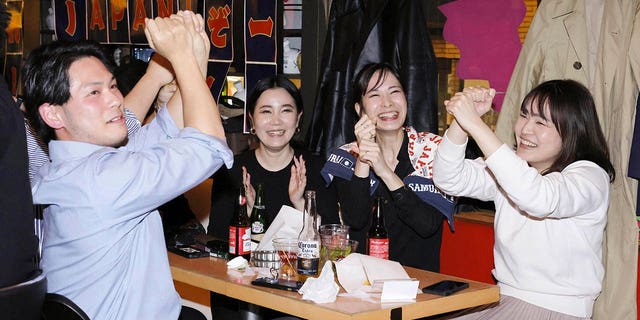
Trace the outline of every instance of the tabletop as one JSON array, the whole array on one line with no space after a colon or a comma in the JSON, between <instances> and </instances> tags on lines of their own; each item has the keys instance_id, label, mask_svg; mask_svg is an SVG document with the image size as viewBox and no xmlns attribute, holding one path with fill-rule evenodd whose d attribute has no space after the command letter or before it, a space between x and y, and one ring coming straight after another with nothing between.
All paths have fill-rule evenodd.
<instances>
[{"instance_id":1,"label":"tabletop","mask_svg":"<svg viewBox=\"0 0 640 320\"><path fill-rule=\"evenodd\" d=\"M302 300L300 293L252 285L250 283L255 277L239 277L227 272L226 260L212 257L189 259L172 253L168 253L173 280L251 303L273 309L302 318L313 319L411 319L440 314L495 302L499 300L499 288L495 285L488 284L408 267L404 267L409 276L420 281L419 288L444 280L455 280L469 282L469 288L449 296L440 296L428 294L418 294L415 301L411 302L391 303L372 303L357 298L343 297L338 296L334 303L319 304L306 300Z\"/></svg>"}]
</instances>

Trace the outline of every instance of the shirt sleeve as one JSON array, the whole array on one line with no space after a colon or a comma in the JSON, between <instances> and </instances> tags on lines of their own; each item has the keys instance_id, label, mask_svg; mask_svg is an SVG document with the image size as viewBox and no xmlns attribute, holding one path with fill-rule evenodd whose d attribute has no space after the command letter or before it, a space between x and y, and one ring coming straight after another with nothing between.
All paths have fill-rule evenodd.
<instances>
[{"instance_id":1,"label":"shirt sleeve","mask_svg":"<svg viewBox=\"0 0 640 320\"><path fill-rule=\"evenodd\" d=\"M528 214L537 217L548 217L564 218L576 216L593 211L594 208L608 202L609 188L609 178L605 170L590 161L577 161L569 165L561 172L553 172L542 176L535 168L530 167L510 149L503 145L486 160L487 165L494 175L496 180L510 200L519 208Z\"/></svg>"},{"instance_id":2,"label":"shirt sleeve","mask_svg":"<svg viewBox=\"0 0 640 320\"><path fill-rule=\"evenodd\" d=\"M455 196L462 196L475 198L483 201L494 200L497 191L497 187L494 180L481 159L473 160L465 159L465 155L466 143L458 145L449 140L445 132L442 141L436 151L433 167L433 180L436 186L447 194ZM502 146L506 148L506 144Z\"/></svg>"},{"instance_id":3,"label":"shirt sleeve","mask_svg":"<svg viewBox=\"0 0 640 320\"><path fill-rule=\"evenodd\" d=\"M398 216L405 224L419 235L425 238L430 236L437 232L442 224L443 216L437 209L423 201L411 190L405 186L391 192L393 203L398 209Z\"/></svg>"},{"instance_id":4,"label":"shirt sleeve","mask_svg":"<svg viewBox=\"0 0 640 320\"><path fill-rule=\"evenodd\" d=\"M83 167L85 171L76 173L92 178L88 179L89 188L100 191L93 201L100 203L99 207L108 208L112 211L103 213L108 215L114 213L140 215L153 210L164 203L189 190L209 177L225 163L231 165L233 161L233 156L225 141L205 134L193 128L184 128L176 137L136 151L130 151L123 148L117 149L108 149L104 152L96 152L89 157L87 165Z\"/></svg>"},{"instance_id":5,"label":"shirt sleeve","mask_svg":"<svg viewBox=\"0 0 640 320\"><path fill-rule=\"evenodd\" d=\"M161 108L158 112L156 117L149 123L143 126L132 135L129 135L129 140L125 147L133 151L140 150L149 146L151 146L163 141L176 137L180 132L172 118L167 108Z\"/></svg>"}]
</instances>

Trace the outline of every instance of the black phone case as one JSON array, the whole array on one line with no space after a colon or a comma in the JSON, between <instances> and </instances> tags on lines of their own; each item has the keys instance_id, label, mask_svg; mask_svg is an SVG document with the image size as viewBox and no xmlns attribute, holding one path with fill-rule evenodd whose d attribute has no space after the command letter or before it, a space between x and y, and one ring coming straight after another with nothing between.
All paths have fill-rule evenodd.
<instances>
[{"instance_id":1,"label":"black phone case","mask_svg":"<svg viewBox=\"0 0 640 320\"><path fill-rule=\"evenodd\" d=\"M423 293L434 294L443 296L447 296L467 288L470 287L468 283L464 282L449 280L444 280L437 283L430 285L421 289Z\"/></svg>"},{"instance_id":2,"label":"black phone case","mask_svg":"<svg viewBox=\"0 0 640 320\"><path fill-rule=\"evenodd\" d=\"M303 283L298 281L291 281L279 280L274 282L271 278L257 278L250 283L254 285L284 290L297 292L301 288Z\"/></svg>"},{"instance_id":3,"label":"black phone case","mask_svg":"<svg viewBox=\"0 0 640 320\"><path fill-rule=\"evenodd\" d=\"M169 251L185 257L188 258L193 258L208 257L209 253L203 250L198 249L191 246L180 245L178 246L169 246L168 249Z\"/></svg>"}]
</instances>

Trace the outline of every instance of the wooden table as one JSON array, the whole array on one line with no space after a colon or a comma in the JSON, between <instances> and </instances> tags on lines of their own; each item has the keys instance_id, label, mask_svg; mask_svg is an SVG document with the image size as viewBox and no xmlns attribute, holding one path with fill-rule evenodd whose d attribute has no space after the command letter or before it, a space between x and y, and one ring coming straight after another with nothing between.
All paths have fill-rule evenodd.
<instances>
[{"instance_id":1,"label":"wooden table","mask_svg":"<svg viewBox=\"0 0 640 320\"><path fill-rule=\"evenodd\" d=\"M469 288L450 296L444 297L428 294L418 294L415 302L394 303L384 304L367 302L355 298L337 297L336 302L324 304L316 304L310 301L302 299L299 293L251 285L252 277L234 277L227 274L226 260L211 257L207 258L188 259L172 253L168 253L171 270L174 280L241 300L287 313L299 317L309 319L413 319L491 303L499 300L499 290L497 286L468 280L408 267L405 268L410 277L420 280L420 288L445 279L460 280L469 282Z\"/></svg>"}]
</instances>

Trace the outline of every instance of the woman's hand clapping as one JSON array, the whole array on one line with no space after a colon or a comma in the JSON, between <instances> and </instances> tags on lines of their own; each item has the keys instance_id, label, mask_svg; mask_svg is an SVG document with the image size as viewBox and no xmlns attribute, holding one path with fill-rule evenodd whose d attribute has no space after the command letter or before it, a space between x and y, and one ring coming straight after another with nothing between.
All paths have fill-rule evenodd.
<instances>
[{"instance_id":1,"label":"woman's hand clapping","mask_svg":"<svg viewBox=\"0 0 640 320\"><path fill-rule=\"evenodd\" d=\"M307 181L306 174L306 169L305 162L301 154L298 160L294 155L293 159L295 164L291 168L291 175L288 190L290 200L296 209L302 211L304 208L304 193L306 186Z\"/></svg>"}]
</instances>

